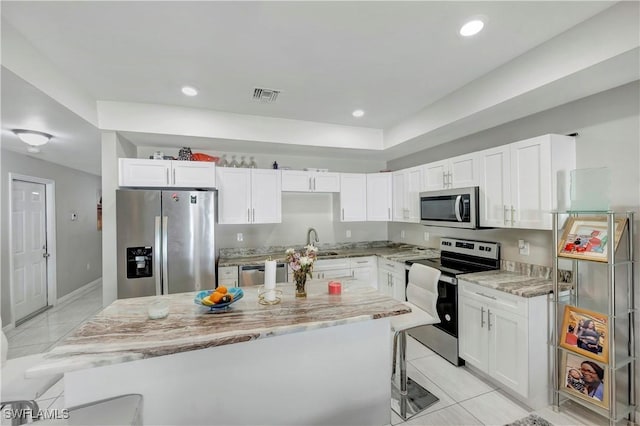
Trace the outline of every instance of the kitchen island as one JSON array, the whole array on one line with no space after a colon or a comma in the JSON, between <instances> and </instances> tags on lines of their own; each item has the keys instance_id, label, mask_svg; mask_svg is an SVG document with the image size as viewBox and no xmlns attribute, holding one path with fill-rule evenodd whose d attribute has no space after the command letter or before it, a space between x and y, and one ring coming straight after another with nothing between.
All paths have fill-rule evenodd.
<instances>
[{"instance_id":1,"label":"kitchen island","mask_svg":"<svg viewBox=\"0 0 640 426\"><path fill-rule=\"evenodd\" d=\"M193 304L194 293L117 300L83 325L72 335L46 355L46 362L29 371L30 375L65 372L65 406L72 406L127 393L143 394L143 417L146 424L389 424L391 344L389 317L410 312L406 306L373 290L364 283L353 281L343 282L343 295L327 295L327 281L310 281L307 299L295 299L293 285L278 286L283 292L281 304L259 305L256 288L247 288L243 299L237 301L226 313L208 313L208 308ZM148 305L159 298L169 301L169 316L163 319L149 320L147 313Z\"/></svg>"}]
</instances>

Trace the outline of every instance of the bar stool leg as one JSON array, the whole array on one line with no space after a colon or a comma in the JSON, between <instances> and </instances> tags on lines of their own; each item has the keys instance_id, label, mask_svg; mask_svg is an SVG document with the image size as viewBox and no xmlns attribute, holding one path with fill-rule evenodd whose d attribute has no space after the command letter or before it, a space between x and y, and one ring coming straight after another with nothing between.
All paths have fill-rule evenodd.
<instances>
[{"instance_id":1,"label":"bar stool leg","mask_svg":"<svg viewBox=\"0 0 640 426\"><path fill-rule=\"evenodd\" d=\"M398 339L400 379L400 388L392 381L392 410L402 418L406 420L437 402L439 399L420 385L408 377L406 371L406 332L403 330L397 334Z\"/></svg>"}]
</instances>

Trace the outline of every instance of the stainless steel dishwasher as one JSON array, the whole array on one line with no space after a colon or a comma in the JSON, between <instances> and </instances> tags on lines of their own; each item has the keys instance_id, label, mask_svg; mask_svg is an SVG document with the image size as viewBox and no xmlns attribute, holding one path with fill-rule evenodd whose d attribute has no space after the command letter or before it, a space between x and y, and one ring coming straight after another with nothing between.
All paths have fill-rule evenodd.
<instances>
[{"instance_id":1,"label":"stainless steel dishwasher","mask_svg":"<svg viewBox=\"0 0 640 426\"><path fill-rule=\"evenodd\" d=\"M264 285L265 269L264 263L261 265L241 265L239 268L239 286L242 287ZM286 263L277 263L276 268L276 283L287 282L287 267Z\"/></svg>"}]
</instances>

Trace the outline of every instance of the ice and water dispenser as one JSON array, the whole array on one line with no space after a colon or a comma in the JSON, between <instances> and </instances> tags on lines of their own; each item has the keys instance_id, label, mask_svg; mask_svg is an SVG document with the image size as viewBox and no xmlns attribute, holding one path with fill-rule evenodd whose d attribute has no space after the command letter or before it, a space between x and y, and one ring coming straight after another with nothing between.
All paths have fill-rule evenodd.
<instances>
[{"instance_id":1,"label":"ice and water dispenser","mask_svg":"<svg viewBox=\"0 0 640 426\"><path fill-rule=\"evenodd\" d=\"M152 277L153 275L152 261L153 261L152 247L126 247L127 269L127 278L130 279Z\"/></svg>"}]
</instances>

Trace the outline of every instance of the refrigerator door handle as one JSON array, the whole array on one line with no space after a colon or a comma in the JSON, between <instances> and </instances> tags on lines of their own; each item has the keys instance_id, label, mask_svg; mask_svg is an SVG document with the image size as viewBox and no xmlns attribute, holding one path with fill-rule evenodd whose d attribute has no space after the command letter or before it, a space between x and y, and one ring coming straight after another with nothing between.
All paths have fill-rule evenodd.
<instances>
[{"instance_id":1,"label":"refrigerator door handle","mask_svg":"<svg viewBox=\"0 0 640 426\"><path fill-rule=\"evenodd\" d=\"M168 248L167 244L168 224L168 216L163 216L162 219L162 280L163 284L162 294L169 294L169 278L167 266L167 258Z\"/></svg>"},{"instance_id":2,"label":"refrigerator door handle","mask_svg":"<svg viewBox=\"0 0 640 426\"><path fill-rule=\"evenodd\" d=\"M155 281L156 295L161 295L161 273L160 269L161 265L160 257L161 237L161 216L155 216L155 222L154 235L155 239L154 246L154 263L153 267L155 271Z\"/></svg>"}]
</instances>

